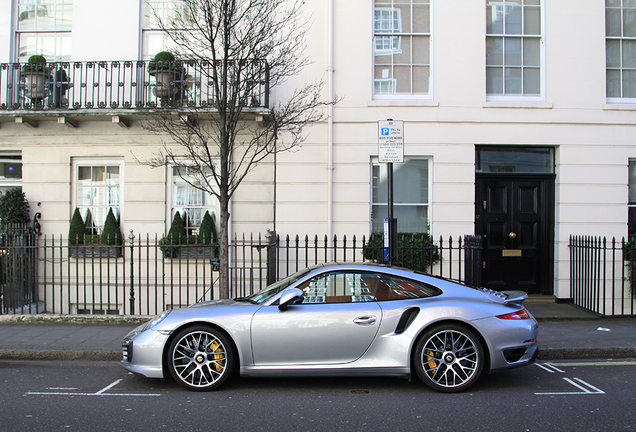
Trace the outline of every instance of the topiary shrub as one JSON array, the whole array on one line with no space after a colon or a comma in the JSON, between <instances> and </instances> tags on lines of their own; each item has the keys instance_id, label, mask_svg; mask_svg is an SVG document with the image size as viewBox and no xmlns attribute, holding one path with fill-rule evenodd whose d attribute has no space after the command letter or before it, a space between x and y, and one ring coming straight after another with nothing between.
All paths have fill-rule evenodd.
<instances>
[{"instance_id":1,"label":"topiary shrub","mask_svg":"<svg viewBox=\"0 0 636 432\"><path fill-rule=\"evenodd\" d=\"M168 51L163 51L156 54L153 61L149 63L148 71L152 73L158 70L161 71L182 71L182 66L180 62L176 60L174 54Z\"/></svg>"},{"instance_id":2,"label":"topiary shrub","mask_svg":"<svg viewBox=\"0 0 636 432\"><path fill-rule=\"evenodd\" d=\"M28 63L23 65L22 70L23 75L40 72L50 73L50 68L46 66L47 61L45 57L41 55L33 55L28 59Z\"/></svg>"},{"instance_id":3,"label":"topiary shrub","mask_svg":"<svg viewBox=\"0 0 636 432\"><path fill-rule=\"evenodd\" d=\"M159 245L165 258L172 258L176 257L178 245L187 240L186 230L181 216L179 212L176 212L174 216L169 230L166 236L159 240Z\"/></svg>"},{"instance_id":4,"label":"topiary shrub","mask_svg":"<svg viewBox=\"0 0 636 432\"><path fill-rule=\"evenodd\" d=\"M120 229L116 219L113 212L112 208L110 208L105 221L101 236L101 243L105 245L122 245L122 237Z\"/></svg>"},{"instance_id":5,"label":"topiary shrub","mask_svg":"<svg viewBox=\"0 0 636 432\"><path fill-rule=\"evenodd\" d=\"M30 212L28 201L20 188L13 188L5 192L0 199L0 223L2 228L5 229L12 224L25 224L30 222L29 212Z\"/></svg>"},{"instance_id":6,"label":"topiary shrub","mask_svg":"<svg viewBox=\"0 0 636 432\"><path fill-rule=\"evenodd\" d=\"M199 228L198 243L207 245L210 244L218 244L215 223L215 218L214 214L210 215L210 214L207 210L202 220L201 226Z\"/></svg>"},{"instance_id":7,"label":"topiary shrub","mask_svg":"<svg viewBox=\"0 0 636 432\"><path fill-rule=\"evenodd\" d=\"M77 245L78 244L85 244L86 227L84 221L78 208L76 208L73 215L71 220L69 229L68 240L69 244Z\"/></svg>"}]
</instances>

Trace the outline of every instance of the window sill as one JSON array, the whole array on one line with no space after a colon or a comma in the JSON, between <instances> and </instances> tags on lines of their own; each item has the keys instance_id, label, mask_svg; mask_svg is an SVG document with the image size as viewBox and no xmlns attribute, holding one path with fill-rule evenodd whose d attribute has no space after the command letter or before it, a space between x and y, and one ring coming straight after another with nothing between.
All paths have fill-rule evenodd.
<instances>
[{"instance_id":1,"label":"window sill","mask_svg":"<svg viewBox=\"0 0 636 432\"><path fill-rule=\"evenodd\" d=\"M602 109L608 111L636 111L636 104L603 104Z\"/></svg>"},{"instance_id":2,"label":"window sill","mask_svg":"<svg viewBox=\"0 0 636 432\"><path fill-rule=\"evenodd\" d=\"M515 102L493 101L483 102L482 105L483 108L504 108L527 109L553 109L553 103L537 102Z\"/></svg>"},{"instance_id":3,"label":"window sill","mask_svg":"<svg viewBox=\"0 0 636 432\"><path fill-rule=\"evenodd\" d=\"M368 102L367 107L407 107L411 106L418 107L439 107L439 101L427 100L373 100Z\"/></svg>"}]
</instances>

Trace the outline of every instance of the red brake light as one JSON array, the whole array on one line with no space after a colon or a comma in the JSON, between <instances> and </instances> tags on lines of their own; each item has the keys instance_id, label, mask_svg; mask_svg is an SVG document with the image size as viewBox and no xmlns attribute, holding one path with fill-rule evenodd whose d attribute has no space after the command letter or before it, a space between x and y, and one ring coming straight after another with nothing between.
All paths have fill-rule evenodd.
<instances>
[{"instance_id":1,"label":"red brake light","mask_svg":"<svg viewBox=\"0 0 636 432\"><path fill-rule=\"evenodd\" d=\"M497 316L497 318L502 319L530 319L530 316L526 309L522 309L521 311L514 312Z\"/></svg>"}]
</instances>

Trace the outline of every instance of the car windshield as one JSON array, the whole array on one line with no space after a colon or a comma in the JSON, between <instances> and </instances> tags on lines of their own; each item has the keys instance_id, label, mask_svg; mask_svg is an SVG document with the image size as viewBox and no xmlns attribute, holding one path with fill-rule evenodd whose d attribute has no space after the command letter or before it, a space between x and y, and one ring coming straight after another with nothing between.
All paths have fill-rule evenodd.
<instances>
[{"instance_id":1,"label":"car windshield","mask_svg":"<svg viewBox=\"0 0 636 432\"><path fill-rule=\"evenodd\" d=\"M277 294L284 289L300 279L312 270L310 269L304 269L270 285L266 288L255 294L246 298L246 300L252 303L258 304L262 304L273 296Z\"/></svg>"}]
</instances>

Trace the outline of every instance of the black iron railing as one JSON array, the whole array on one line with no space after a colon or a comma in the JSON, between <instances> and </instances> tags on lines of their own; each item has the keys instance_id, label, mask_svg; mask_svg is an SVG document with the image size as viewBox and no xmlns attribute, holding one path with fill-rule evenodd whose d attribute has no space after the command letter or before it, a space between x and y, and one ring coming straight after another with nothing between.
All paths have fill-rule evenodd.
<instances>
[{"instance_id":1,"label":"black iron railing","mask_svg":"<svg viewBox=\"0 0 636 432\"><path fill-rule=\"evenodd\" d=\"M81 110L142 110L166 108L214 108L216 88L213 76L214 64L210 62L189 60L176 62L129 61L52 62L35 66L27 64L13 63L0 63L0 111L22 111L33 110L56 111ZM242 77L243 81L237 87L243 97L237 102L246 107L267 108L269 104L269 71L265 61L252 61L247 64L243 62L232 77L233 81Z\"/></svg>"},{"instance_id":2,"label":"black iron railing","mask_svg":"<svg viewBox=\"0 0 636 432\"><path fill-rule=\"evenodd\" d=\"M570 292L575 305L600 315L612 316L623 315L635 315L636 297L634 296L636 261L636 247L632 242L628 242L623 238L620 242L613 238L610 242L604 237L580 236L571 236L569 241L570 257Z\"/></svg>"},{"instance_id":3,"label":"black iron railing","mask_svg":"<svg viewBox=\"0 0 636 432\"><path fill-rule=\"evenodd\" d=\"M61 237L32 236L28 242L17 237L7 237L2 250L0 294L0 314L34 314L38 313L75 314L153 315L168 309L182 307L201 301L219 299L218 245L188 244L172 244L153 236L131 234L122 245L105 245L71 244ZM273 234L265 236L235 236L230 246L231 278L230 293L232 297L249 295L258 291L270 283L311 265L324 262L357 262L367 261L382 262L381 246L363 237L310 237L281 238ZM432 258L425 266L416 270L478 285L472 263L480 263L481 243L478 237L468 236L457 240L440 238L438 242L402 242L398 255L411 258L409 262L416 263L423 254Z\"/></svg>"}]
</instances>

